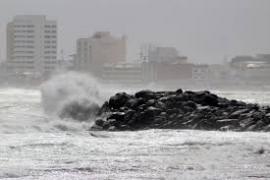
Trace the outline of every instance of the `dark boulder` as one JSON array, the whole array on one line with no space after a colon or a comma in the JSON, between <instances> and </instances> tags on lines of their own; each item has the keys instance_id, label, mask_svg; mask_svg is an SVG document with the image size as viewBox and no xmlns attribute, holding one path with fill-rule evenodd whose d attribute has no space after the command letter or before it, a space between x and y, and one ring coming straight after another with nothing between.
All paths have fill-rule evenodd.
<instances>
[{"instance_id":1,"label":"dark boulder","mask_svg":"<svg viewBox=\"0 0 270 180\"><path fill-rule=\"evenodd\" d=\"M246 103L242 102L243 101L231 100L230 103L231 106L244 106L242 107L246 106Z\"/></svg>"},{"instance_id":2,"label":"dark boulder","mask_svg":"<svg viewBox=\"0 0 270 180\"><path fill-rule=\"evenodd\" d=\"M130 95L127 94L123 92L124 93L118 93L114 96L109 99L109 107L114 108L112 109L116 109L120 108L125 105L128 100L130 99Z\"/></svg>"},{"instance_id":3,"label":"dark boulder","mask_svg":"<svg viewBox=\"0 0 270 180\"><path fill-rule=\"evenodd\" d=\"M95 122L96 125L102 127L103 126L105 121L102 119L97 119Z\"/></svg>"},{"instance_id":4,"label":"dark boulder","mask_svg":"<svg viewBox=\"0 0 270 180\"><path fill-rule=\"evenodd\" d=\"M205 92L201 92L194 94L194 96L192 98L195 102L200 104L202 105L217 106L219 102L218 100L218 96L214 94L211 94L207 91L203 91Z\"/></svg>"},{"instance_id":5,"label":"dark boulder","mask_svg":"<svg viewBox=\"0 0 270 180\"><path fill-rule=\"evenodd\" d=\"M181 111L177 108L173 108L171 109L167 109L166 114L170 115L173 114L179 114L180 112Z\"/></svg>"},{"instance_id":6,"label":"dark boulder","mask_svg":"<svg viewBox=\"0 0 270 180\"><path fill-rule=\"evenodd\" d=\"M248 118L240 121L240 126L242 130L246 130L251 126L255 124L255 122L253 118Z\"/></svg>"},{"instance_id":7,"label":"dark boulder","mask_svg":"<svg viewBox=\"0 0 270 180\"><path fill-rule=\"evenodd\" d=\"M113 112L112 115L111 113L107 119L109 120L110 119L115 119L117 121L121 121L121 122L125 120L125 115L127 115L123 112Z\"/></svg>"},{"instance_id":8,"label":"dark boulder","mask_svg":"<svg viewBox=\"0 0 270 180\"><path fill-rule=\"evenodd\" d=\"M249 109L239 109L241 110L237 110L232 113L231 112L230 118L235 119L235 118L239 118L241 115L250 111Z\"/></svg>"},{"instance_id":9,"label":"dark boulder","mask_svg":"<svg viewBox=\"0 0 270 180\"><path fill-rule=\"evenodd\" d=\"M162 111L161 109L151 106L149 107L144 111L146 116L150 118L151 117L159 115Z\"/></svg>"},{"instance_id":10,"label":"dark boulder","mask_svg":"<svg viewBox=\"0 0 270 180\"><path fill-rule=\"evenodd\" d=\"M216 129L215 125L213 121L208 119L201 119L199 122L195 121L194 121L195 119L193 121L194 123L193 128L193 129L208 130L214 130L212 129L216 130Z\"/></svg>"},{"instance_id":11,"label":"dark boulder","mask_svg":"<svg viewBox=\"0 0 270 180\"><path fill-rule=\"evenodd\" d=\"M134 108L141 104L143 102L138 99L134 98L131 98L127 100L125 106L129 107L130 108Z\"/></svg>"},{"instance_id":12,"label":"dark boulder","mask_svg":"<svg viewBox=\"0 0 270 180\"><path fill-rule=\"evenodd\" d=\"M256 111L258 112L254 112L252 115L252 119L253 118L256 120L262 120L265 116L266 115L262 112L260 111Z\"/></svg>"},{"instance_id":13,"label":"dark boulder","mask_svg":"<svg viewBox=\"0 0 270 180\"><path fill-rule=\"evenodd\" d=\"M216 95L212 94L208 94L208 95L203 96L201 103L202 105L217 106L218 102L218 97Z\"/></svg>"},{"instance_id":14,"label":"dark boulder","mask_svg":"<svg viewBox=\"0 0 270 180\"><path fill-rule=\"evenodd\" d=\"M108 131L114 131L118 130L117 127L113 126L110 126L108 129Z\"/></svg>"},{"instance_id":15,"label":"dark boulder","mask_svg":"<svg viewBox=\"0 0 270 180\"><path fill-rule=\"evenodd\" d=\"M154 99L150 99L146 102L146 106L154 106L156 102L156 100Z\"/></svg>"},{"instance_id":16,"label":"dark boulder","mask_svg":"<svg viewBox=\"0 0 270 180\"><path fill-rule=\"evenodd\" d=\"M226 131L237 130L239 129L236 129L234 125L227 125L222 127L218 130L222 131Z\"/></svg>"},{"instance_id":17,"label":"dark boulder","mask_svg":"<svg viewBox=\"0 0 270 180\"><path fill-rule=\"evenodd\" d=\"M155 92L148 90L143 90L136 93L135 94L136 99L137 98L141 98L145 99L149 100L147 99L152 99L156 98Z\"/></svg>"},{"instance_id":18,"label":"dark boulder","mask_svg":"<svg viewBox=\"0 0 270 180\"><path fill-rule=\"evenodd\" d=\"M238 119L220 119L222 120L217 120L216 122L217 128L220 128L226 126L231 125L235 127L239 127L240 125Z\"/></svg>"},{"instance_id":19,"label":"dark boulder","mask_svg":"<svg viewBox=\"0 0 270 180\"><path fill-rule=\"evenodd\" d=\"M263 131L270 132L270 124L266 126L263 128Z\"/></svg>"},{"instance_id":20,"label":"dark boulder","mask_svg":"<svg viewBox=\"0 0 270 180\"><path fill-rule=\"evenodd\" d=\"M183 92L183 90L182 89L178 89L177 91L176 89L176 94L182 94Z\"/></svg>"},{"instance_id":21,"label":"dark boulder","mask_svg":"<svg viewBox=\"0 0 270 180\"><path fill-rule=\"evenodd\" d=\"M196 109L197 107L196 103L194 103L194 102L189 100L190 101L187 101L181 104L184 106L191 107L189 108Z\"/></svg>"}]
</instances>

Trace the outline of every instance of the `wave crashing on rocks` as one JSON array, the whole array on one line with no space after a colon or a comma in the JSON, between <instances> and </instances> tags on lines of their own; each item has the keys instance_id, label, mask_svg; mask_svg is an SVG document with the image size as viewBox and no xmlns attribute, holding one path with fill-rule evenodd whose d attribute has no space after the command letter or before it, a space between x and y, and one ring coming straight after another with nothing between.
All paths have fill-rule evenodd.
<instances>
[{"instance_id":1,"label":"wave crashing on rocks","mask_svg":"<svg viewBox=\"0 0 270 180\"><path fill-rule=\"evenodd\" d=\"M93 78L87 75L82 74L73 72L68 72L70 73L61 74L54 77L48 81L42 84L41 88L42 100L43 106L46 113L58 116L62 118L71 118L75 120L84 121L91 119L91 117L94 117L99 109L99 104L101 103L97 81Z\"/></svg>"}]
</instances>

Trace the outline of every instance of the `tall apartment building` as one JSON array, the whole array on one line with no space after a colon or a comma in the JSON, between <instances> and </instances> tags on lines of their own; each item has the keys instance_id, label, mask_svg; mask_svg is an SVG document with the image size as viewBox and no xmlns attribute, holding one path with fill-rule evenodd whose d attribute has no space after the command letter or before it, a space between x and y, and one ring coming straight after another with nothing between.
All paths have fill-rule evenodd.
<instances>
[{"instance_id":1,"label":"tall apartment building","mask_svg":"<svg viewBox=\"0 0 270 180\"><path fill-rule=\"evenodd\" d=\"M87 71L85 72L90 72L95 75L101 77L104 64L109 63L113 63L113 64L126 61L126 37L124 36L120 37L120 38L112 36L109 32L96 32L92 37L86 38L81 38L77 40L76 61L76 66L78 70Z\"/></svg>"},{"instance_id":2,"label":"tall apartment building","mask_svg":"<svg viewBox=\"0 0 270 180\"><path fill-rule=\"evenodd\" d=\"M47 20L45 16L41 15L20 15L14 17L12 21L7 25L7 62L8 70L17 74L31 74L36 76L45 74L54 71L57 66L57 22L53 20Z\"/></svg>"}]
</instances>

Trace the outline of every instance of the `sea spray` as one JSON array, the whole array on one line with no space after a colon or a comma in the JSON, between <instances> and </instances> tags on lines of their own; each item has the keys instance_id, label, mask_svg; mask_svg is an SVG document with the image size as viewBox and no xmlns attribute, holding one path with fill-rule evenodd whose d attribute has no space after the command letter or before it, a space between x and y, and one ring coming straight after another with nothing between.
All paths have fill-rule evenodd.
<instances>
[{"instance_id":1,"label":"sea spray","mask_svg":"<svg viewBox=\"0 0 270 180\"><path fill-rule=\"evenodd\" d=\"M97 81L92 77L88 75L80 73L72 72L68 72L66 73L57 75L52 78L46 82L42 84L41 88L42 100L43 107L45 112L51 115L56 115L65 118L71 117L71 118L82 121L87 120L96 113L98 109L98 105L103 102L100 93Z\"/></svg>"}]
</instances>

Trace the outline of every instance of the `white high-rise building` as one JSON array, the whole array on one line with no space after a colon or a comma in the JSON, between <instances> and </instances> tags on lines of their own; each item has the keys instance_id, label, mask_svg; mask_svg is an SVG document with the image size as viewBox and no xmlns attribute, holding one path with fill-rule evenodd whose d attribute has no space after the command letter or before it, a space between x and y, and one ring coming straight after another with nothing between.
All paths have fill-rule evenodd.
<instances>
[{"instance_id":1,"label":"white high-rise building","mask_svg":"<svg viewBox=\"0 0 270 180\"><path fill-rule=\"evenodd\" d=\"M35 75L40 75L48 73L54 71L57 66L57 22L53 20L47 20L45 16L41 15L20 15L15 17L7 26L7 65L9 70L18 74L27 73Z\"/></svg>"}]
</instances>

